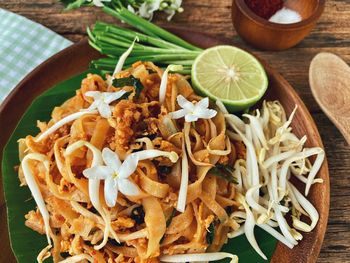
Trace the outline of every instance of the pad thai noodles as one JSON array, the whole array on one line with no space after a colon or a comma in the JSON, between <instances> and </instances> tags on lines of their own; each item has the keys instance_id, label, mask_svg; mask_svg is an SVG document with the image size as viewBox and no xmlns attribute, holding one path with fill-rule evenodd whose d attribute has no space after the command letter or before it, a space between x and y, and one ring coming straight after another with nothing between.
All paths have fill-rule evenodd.
<instances>
[{"instance_id":1,"label":"pad thai noodles","mask_svg":"<svg viewBox=\"0 0 350 263\"><path fill-rule=\"evenodd\" d=\"M219 252L228 239L244 234L255 250L266 259L254 236L254 226L261 228L292 249L302 238L302 232L310 232L317 225L318 213L306 197L313 184L323 182L315 177L325 156L321 148L304 148L305 138L297 138L290 127L295 111L288 117L279 101L268 101L263 103L261 109L245 114L241 118L228 113L221 101L213 102L196 94L185 76L171 73L171 68L164 71L150 62L137 62L130 68L121 71L122 65L106 80L95 74L88 74L74 96L60 106L53 109L50 121L37 123L40 133L19 140L20 161L19 176L21 184L29 187L38 207L26 214L26 226L47 237L48 246L38 254L38 263L51 256L54 262L192 262L217 260L226 258L237 263L238 257L229 253ZM302 192L290 181L291 176L299 180L306 186ZM292 217L291 224L287 223L286 217ZM316 155L313 163L307 158Z\"/></svg>"}]
</instances>

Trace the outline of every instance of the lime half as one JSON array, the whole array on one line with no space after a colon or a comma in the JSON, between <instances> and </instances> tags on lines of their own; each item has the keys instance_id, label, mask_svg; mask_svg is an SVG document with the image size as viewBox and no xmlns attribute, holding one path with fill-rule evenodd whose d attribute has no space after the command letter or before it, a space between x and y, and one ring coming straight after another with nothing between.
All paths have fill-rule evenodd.
<instances>
[{"instance_id":1,"label":"lime half","mask_svg":"<svg viewBox=\"0 0 350 263\"><path fill-rule=\"evenodd\" d=\"M192 69L192 83L197 92L204 96L207 96L214 100L221 100L230 112L244 110L259 101L264 94L268 86L268 79L264 68L256 58L247 52L232 46L217 46L206 50L198 56L194 62Z\"/></svg>"}]
</instances>

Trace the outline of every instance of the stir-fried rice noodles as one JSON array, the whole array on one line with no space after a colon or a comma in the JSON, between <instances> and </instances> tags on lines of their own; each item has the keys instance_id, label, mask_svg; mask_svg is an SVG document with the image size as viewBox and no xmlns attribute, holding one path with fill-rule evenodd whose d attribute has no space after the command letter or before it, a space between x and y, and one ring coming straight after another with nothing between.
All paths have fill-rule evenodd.
<instances>
[{"instance_id":1,"label":"stir-fried rice noodles","mask_svg":"<svg viewBox=\"0 0 350 263\"><path fill-rule=\"evenodd\" d=\"M208 106L208 100L196 95L185 77L179 74L168 74L165 83L165 92L160 90L163 71L149 62L139 62L105 81L98 75L90 74L85 78L74 96L58 107L54 108L50 122L38 122L40 133L35 137L29 135L19 140L20 158L19 177L22 185L28 185L39 208L28 212L25 223L27 227L47 236L48 246L41 251L38 257L39 262L52 255L54 262L163 262L208 261L230 257L234 263L236 256L225 253L217 253L228 239L245 233L249 241L261 256L265 257L254 238L254 225L262 228L291 248L303 237L299 231L308 232L314 228L318 220L318 212L289 180L293 176L305 183L307 195L312 184L320 182L315 177L325 156L321 148L304 149L306 138L298 139L292 132L290 125L293 116L288 120L281 104L276 101L264 102L261 110L243 115L242 119L228 113L221 102ZM115 80L128 78L138 85L119 85ZM293 225L289 226L284 216L291 212ZM301 215L309 216L312 223L303 222ZM307 158L312 155L318 155L313 165ZM162 91L166 97L160 98Z\"/></svg>"}]
</instances>

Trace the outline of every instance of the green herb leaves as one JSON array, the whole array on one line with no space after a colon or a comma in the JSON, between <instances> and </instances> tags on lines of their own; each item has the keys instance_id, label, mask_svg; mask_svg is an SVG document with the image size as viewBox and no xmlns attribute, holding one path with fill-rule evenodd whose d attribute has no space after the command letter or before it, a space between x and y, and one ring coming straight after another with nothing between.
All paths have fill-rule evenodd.
<instances>
[{"instance_id":1,"label":"green herb leaves","mask_svg":"<svg viewBox=\"0 0 350 263\"><path fill-rule=\"evenodd\" d=\"M206 239L208 245L211 245L213 243L215 236L215 227L214 220L209 226L207 230Z\"/></svg>"},{"instance_id":2,"label":"green herb leaves","mask_svg":"<svg viewBox=\"0 0 350 263\"><path fill-rule=\"evenodd\" d=\"M166 227L169 227L172 221L172 220L176 213L176 209L173 209L172 213L171 213L166 221Z\"/></svg>"},{"instance_id":3,"label":"green herb leaves","mask_svg":"<svg viewBox=\"0 0 350 263\"><path fill-rule=\"evenodd\" d=\"M138 224L143 224L144 222L145 213L143 207L141 206L137 206L139 207L134 208L131 213L131 218Z\"/></svg>"},{"instance_id":4,"label":"green herb leaves","mask_svg":"<svg viewBox=\"0 0 350 263\"><path fill-rule=\"evenodd\" d=\"M212 175L220 177L230 182L231 183L237 184L237 182L235 178L233 176L233 171L234 171L232 167L227 165L218 164L211 168L208 173Z\"/></svg>"},{"instance_id":5,"label":"green herb leaves","mask_svg":"<svg viewBox=\"0 0 350 263\"><path fill-rule=\"evenodd\" d=\"M137 99L144 87L143 86L140 80L140 79L130 76L131 77L115 79L113 81L113 86L116 87L121 88L126 86L130 86L134 87L136 96Z\"/></svg>"}]
</instances>

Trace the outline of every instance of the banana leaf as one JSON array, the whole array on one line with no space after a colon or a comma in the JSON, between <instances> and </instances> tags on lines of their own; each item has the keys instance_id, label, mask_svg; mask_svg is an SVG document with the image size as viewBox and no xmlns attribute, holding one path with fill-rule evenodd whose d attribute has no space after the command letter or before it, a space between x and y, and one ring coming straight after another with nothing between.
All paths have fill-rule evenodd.
<instances>
[{"instance_id":1,"label":"banana leaf","mask_svg":"<svg viewBox=\"0 0 350 263\"><path fill-rule=\"evenodd\" d=\"M41 249L47 245L45 236L37 233L28 228L24 224L25 219L24 215L29 211L35 208L35 203L27 187L21 187L15 167L19 164L17 140L30 134L35 136L39 131L36 126L36 120L47 121L50 119L50 114L54 107L59 105L75 94L75 90L79 88L82 80L88 72L87 71L55 86L36 98L27 110L20 121L5 148L2 161L3 181L7 211L7 215L11 244L14 253L19 263L27 263L36 262L36 258ZM258 263L266 262L253 250L244 236L241 236L230 240L224 247L223 251L234 253L238 255L241 262L251 262ZM258 242L264 252L270 260L275 249L277 241L266 233L257 228L256 237ZM45 262L53 262L50 259ZM219 262L229 262L223 260Z\"/></svg>"}]
</instances>

